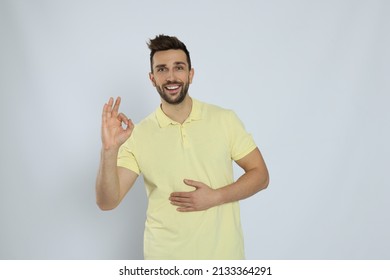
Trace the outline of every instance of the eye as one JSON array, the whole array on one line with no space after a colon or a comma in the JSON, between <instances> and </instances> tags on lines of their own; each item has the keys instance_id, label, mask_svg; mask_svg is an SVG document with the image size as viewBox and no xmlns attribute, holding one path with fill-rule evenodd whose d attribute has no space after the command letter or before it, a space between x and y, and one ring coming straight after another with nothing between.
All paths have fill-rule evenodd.
<instances>
[{"instance_id":1,"label":"eye","mask_svg":"<svg viewBox=\"0 0 390 280\"><path fill-rule=\"evenodd\" d=\"M182 66L177 66L176 69L177 70L182 71L180 70L184 70L184 67Z\"/></svg>"},{"instance_id":2,"label":"eye","mask_svg":"<svg viewBox=\"0 0 390 280\"><path fill-rule=\"evenodd\" d=\"M167 69L165 68L161 67L157 69L157 72L163 72Z\"/></svg>"}]
</instances>

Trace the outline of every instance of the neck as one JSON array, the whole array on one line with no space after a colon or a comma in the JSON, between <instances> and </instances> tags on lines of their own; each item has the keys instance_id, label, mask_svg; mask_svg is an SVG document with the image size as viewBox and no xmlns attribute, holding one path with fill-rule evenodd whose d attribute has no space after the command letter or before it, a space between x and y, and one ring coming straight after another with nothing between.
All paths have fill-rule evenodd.
<instances>
[{"instance_id":1,"label":"neck","mask_svg":"<svg viewBox=\"0 0 390 280\"><path fill-rule=\"evenodd\" d=\"M161 108L166 115L172 120L182 124L187 119L191 112L192 108L192 99L187 95L183 101L179 104L170 104L162 100L161 107Z\"/></svg>"}]
</instances>

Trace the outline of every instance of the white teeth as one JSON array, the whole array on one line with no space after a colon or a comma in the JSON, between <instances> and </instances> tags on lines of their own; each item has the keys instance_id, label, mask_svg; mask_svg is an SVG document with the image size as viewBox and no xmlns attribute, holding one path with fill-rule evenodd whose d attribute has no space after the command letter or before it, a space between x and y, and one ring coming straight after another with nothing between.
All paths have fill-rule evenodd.
<instances>
[{"instance_id":1,"label":"white teeth","mask_svg":"<svg viewBox=\"0 0 390 280\"><path fill-rule=\"evenodd\" d=\"M167 86L166 88L170 90L173 90L179 88L179 86Z\"/></svg>"}]
</instances>

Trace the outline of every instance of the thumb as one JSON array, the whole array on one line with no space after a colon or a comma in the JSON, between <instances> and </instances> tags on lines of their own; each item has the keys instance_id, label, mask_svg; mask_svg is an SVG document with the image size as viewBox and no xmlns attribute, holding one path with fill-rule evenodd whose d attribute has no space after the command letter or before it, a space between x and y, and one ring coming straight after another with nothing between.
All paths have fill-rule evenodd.
<instances>
[{"instance_id":1,"label":"thumb","mask_svg":"<svg viewBox=\"0 0 390 280\"><path fill-rule=\"evenodd\" d=\"M134 128L134 125L131 119L126 119L126 128L125 130L129 133L131 133Z\"/></svg>"}]
</instances>

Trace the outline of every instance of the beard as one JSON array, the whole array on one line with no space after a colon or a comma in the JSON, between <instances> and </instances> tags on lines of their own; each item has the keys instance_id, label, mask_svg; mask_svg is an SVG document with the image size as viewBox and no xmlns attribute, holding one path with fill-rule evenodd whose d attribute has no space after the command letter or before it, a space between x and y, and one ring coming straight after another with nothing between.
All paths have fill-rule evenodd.
<instances>
[{"instance_id":1,"label":"beard","mask_svg":"<svg viewBox=\"0 0 390 280\"><path fill-rule=\"evenodd\" d=\"M185 98L188 92L189 87L189 83L175 82L170 82L160 86L156 85L156 88L161 98L169 104L174 105L180 104ZM170 85L180 85L180 90L179 94L175 97L171 97L169 94L165 92L165 87L169 86Z\"/></svg>"}]
</instances>

